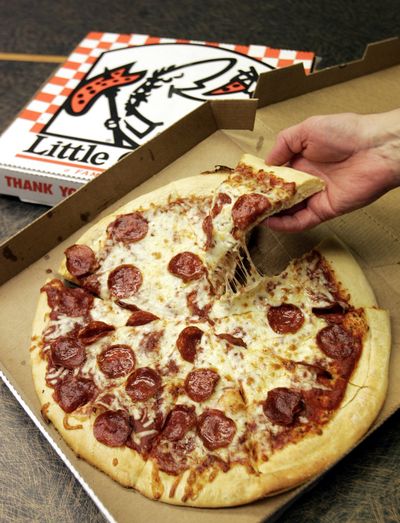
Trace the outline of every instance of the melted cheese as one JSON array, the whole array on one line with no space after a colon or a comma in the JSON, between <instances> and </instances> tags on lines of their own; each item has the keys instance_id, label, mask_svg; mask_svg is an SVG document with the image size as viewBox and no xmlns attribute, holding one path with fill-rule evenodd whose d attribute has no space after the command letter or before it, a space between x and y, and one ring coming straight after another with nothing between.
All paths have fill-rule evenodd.
<instances>
[{"instance_id":1,"label":"melted cheese","mask_svg":"<svg viewBox=\"0 0 400 523\"><path fill-rule=\"evenodd\" d=\"M138 268L142 274L143 282L137 293L122 300L129 304L134 304L140 308L164 318L174 318L182 315L187 317L191 315L187 302L187 297L193 290L197 291L198 302L201 306L209 302L210 286L205 275L200 280L185 282L167 270L170 261L176 254L188 251L198 256L204 261L203 239L199 235L205 214L203 210L209 203L209 199L190 199L190 204L181 200L169 203L166 208L162 207L152 207L142 211L142 215L147 219L149 226L146 236L140 241L127 244L105 240L104 245L104 250L100 250L97 257L102 260L100 269L97 273L100 283L101 297L108 300L111 298L108 288L108 277L111 271L123 264L131 264Z\"/></svg>"},{"instance_id":2,"label":"melted cheese","mask_svg":"<svg viewBox=\"0 0 400 523\"><path fill-rule=\"evenodd\" d=\"M90 245L100 262L99 277L101 300L96 300L90 313L93 320L104 321L117 329L86 347L86 361L80 371L83 376L93 380L100 393L96 401L98 405L115 410L123 409L142 423L143 431L132 436L138 445L141 438L154 433L153 423L158 410L165 418L176 404L192 405L198 417L207 409L219 409L235 421L236 432L232 442L226 447L214 450L212 454L228 462L237 458L249 459L250 447L255 447L259 461L272 453L270 436L283 429L267 420L262 407L269 391L278 387L307 390L319 386L315 370L302 363L322 363L328 359L317 346L314 335L327 324L312 313L312 308L327 306L335 301L326 277L318 264L318 257L293 261L282 274L274 277L261 277L250 263L248 270L240 258L246 251L243 234L239 240L233 237L232 207L240 195L254 192L267 195L272 205L266 216L289 201L289 190L279 187L260 187L257 180L233 173L217 190L213 202L208 198L177 199L165 205L138 209L149 223L148 233L142 240L128 244L108 239L105 229ZM128 345L135 354L136 368L149 367L156 370L162 377L162 393L160 397L134 403L125 390L126 376L109 380L98 367L98 356L111 345ZM157 315L160 319L139 327L125 327L131 312L116 305L108 289L108 276L117 266L131 264L141 271L143 282L137 293L121 301ZM267 320L267 312L271 306L280 306L283 302L298 306L304 315L304 324L293 334L279 334L273 331ZM216 370L220 378L211 396L206 401L194 402L184 391L185 379L190 371L206 368ZM185 251L197 254L209 272L197 280L185 283L167 270L172 256ZM189 326L195 326L204 331L193 363L183 360L176 343L182 330ZM213 220L215 247L205 251L206 237L202 225L220 191L230 196L232 202L222 206L221 211ZM221 297L212 291L216 280L226 288L240 262L248 285ZM84 318L60 318L49 323L55 329L46 337L48 341L71 331L77 324L84 325ZM188 436L195 438L195 449L187 459L196 465L209 453L196 432L192 430ZM196 291L196 304L199 309L210 307L208 321L198 317L188 305L188 295ZM231 335L244 341L245 348L219 336L219 334ZM159 332L158 343L146 345L147 336ZM66 371L61 368L48 375L48 379L59 379ZM308 423L303 417L300 423Z\"/></svg>"}]
</instances>

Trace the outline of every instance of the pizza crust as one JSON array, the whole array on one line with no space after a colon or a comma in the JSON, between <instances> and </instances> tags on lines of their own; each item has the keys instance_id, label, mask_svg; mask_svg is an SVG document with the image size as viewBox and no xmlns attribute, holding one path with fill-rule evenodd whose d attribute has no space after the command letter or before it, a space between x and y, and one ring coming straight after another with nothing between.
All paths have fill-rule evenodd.
<instances>
[{"instance_id":1,"label":"pizza crust","mask_svg":"<svg viewBox=\"0 0 400 523\"><path fill-rule=\"evenodd\" d=\"M45 410L45 417L51 421L61 436L76 454L123 485L129 487L133 487L145 463L142 457L135 451L127 447L113 448L104 445L97 441L93 434L93 426L96 416L92 415L88 417L77 414L66 414L53 399L54 389L48 386L45 379L46 375L47 363L40 355L40 342L50 311L47 301L46 293L41 292L36 313L33 324L33 344L30 352L33 378L35 389L41 405ZM71 430L65 428L64 421L66 415L70 426L82 426L82 428Z\"/></svg>"},{"instance_id":2,"label":"pizza crust","mask_svg":"<svg viewBox=\"0 0 400 523\"><path fill-rule=\"evenodd\" d=\"M257 171L261 170L273 174L282 179L287 183L295 183L298 191L304 194L312 194L320 190L324 189L325 185L324 181L317 177L301 171L285 166L274 166L266 165L262 159L249 154L245 154L240 158L239 162L244 164Z\"/></svg>"}]
</instances>

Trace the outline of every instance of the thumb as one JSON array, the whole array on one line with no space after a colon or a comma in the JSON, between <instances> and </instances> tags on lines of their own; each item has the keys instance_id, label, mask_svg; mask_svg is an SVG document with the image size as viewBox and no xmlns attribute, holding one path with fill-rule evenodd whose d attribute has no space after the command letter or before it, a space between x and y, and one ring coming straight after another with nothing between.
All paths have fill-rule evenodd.
<instances>
[{"instance_id":1,"label":"thumb","mask_svg":"<svg viewBox=\"0 0 400 523\"><path fill-rule=\"evenodd\" d=\"M269 165L281 165L290 161L293 157L301 152L304 148L303 144L305 141L306 137L303 124L299 124L288 128L280 132L273 147L266 158L266 163Z\"/></svg>"},{"instance_id":2,"label":"thumb","mask_svg":"<svg viewBox=\"0 0 400 523\"><path fill-rule=\"evenodd\" d=\"M290 215L272 216L266 220L266 225L273 230L280 232L300 232L314 227L327 220L331 219L337 215L332 208L330 204L327 191L326 190L315 194L308 199L306 207Z\"/></svg>"},{"instance_id":3,"label":"thumb","mask_svg":"<svg viewBox=\"0 0 400 523\"><path fill-rule=\"evenodd\" d=\"M276 216L269 217L266 221L266 225L271 229L278 232L285 232L289 233L300 232L311 228L321 223L322 220L309 208L305 208L292 215Z\"/></svg>"}]
</instances>

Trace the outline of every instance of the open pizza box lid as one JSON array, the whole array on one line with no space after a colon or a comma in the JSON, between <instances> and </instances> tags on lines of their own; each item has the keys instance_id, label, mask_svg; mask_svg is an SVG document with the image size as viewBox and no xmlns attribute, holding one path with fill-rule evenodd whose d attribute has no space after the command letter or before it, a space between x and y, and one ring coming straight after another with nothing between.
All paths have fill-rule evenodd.
<instances>
[{"instance_id":1,"label":"open pizza box lid","mask_svg":"<svg viewBox=\"0 0 400 523\"><path fill-rule=\"evenodd\" d=\"M400 39L393 39L368 46L363 59L305 76L301 65L273 71L262 76L256 91L257 100L212 102L204 105L109 169L5 243L1 248L0 303L2 314L2 327L0 335L0 368L6 383L46 438L108 519L120 522L174 521L213 522L217 516L220 522L250 523L274 518L306 489L307 485L245 506L215 510L173 506L151 501L132 490L123 488L103 474L75 456L51 425L46 425L40 415L40 406L34 390L29 361L31 327L40 288L48 276L56 273L66 247L71 244L101 215L106 215L127 201L176 179L198 174L219 164L234 166L244 151L264 158L279 131L312 115L350 111L364 113L389 111L400 106ZM400 252L400 188L367 207L323 225L310 232L297 235L278 235L261 228L258 232L254 255L256 263L262 266L266 258L281 261L305 252L322 238L334 234L343 240L357 258L373 288L380 306L390 311L393 337L389 389L385 404L371 431L375 429L400 406Z\"/></svg>"}]
</instances>

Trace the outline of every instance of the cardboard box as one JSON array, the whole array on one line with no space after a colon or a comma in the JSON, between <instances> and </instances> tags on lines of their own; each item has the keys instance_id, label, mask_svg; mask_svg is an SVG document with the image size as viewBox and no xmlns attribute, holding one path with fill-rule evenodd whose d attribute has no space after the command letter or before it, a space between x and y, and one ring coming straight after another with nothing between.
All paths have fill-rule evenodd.
<instances>
[{"instance_id":1,"label":"cardboard box","mask_svg":"<svg viewBox=\"0 0 400 523\"><path fill-rule=\"evenodd\" d=\"M52 427L43 423L28 364L31 324L38 296L38 290L51 269L55 274L65 248L76 240L97 216L105 215L135 197L180 177L190 176L219 164L234 165L243 151L264 155L271 146L278 131L314 114L349 111L365 113L386 111L400 106L400 94L398 87L400 76L400 40L394 39L369 47L363 59L342 67L335 67L306 77L298 67L274 71L265 75L259 88L260 106L256 113L256 101L224 101L207 103L98 177L8 241L1 248L0 303L2 314L0 341L1 371L12 391L39 428L108 519L120 522L131 521L134 513L136 522L155 521L174 522L178 520L205 523L214 521L217 515L220 522L248 523L274 518L310 485L305 485L289 492L240 507L215 510L175 507L151 501L132 491L121 487L106 476L75 456ZM254 254L256 261L263 263L265 246L274 249L274 259L297 255L316 243L323 235L337 234L354 252L373 287L380 305L391 312L393 343L388 396L372 431L400 406L400 248L399 188L388 194L370 206L325 224L310 232L291 236L277 235L259 228L259 238ZM254 131L243 130L251 127L255 115Z\"/></svg>"},{"instance_id":2,"label":"cardboard box","mask_svg":"<svg viewBox=\"0 0 400 523\"><path fill-rule=\"evenodd\" d=\"M87 182L207 100L216 99L245 99L252 96L259 74L272 69L302 63L308 73L313 67L314 53L310 52L279 49L256 45L239 45L156 37L142 34L123 34L103 32L90 32L78 45L30 101L0 137L0 193L18 196L23 201L54 205Z\"/></svg>"}]
</instances>

